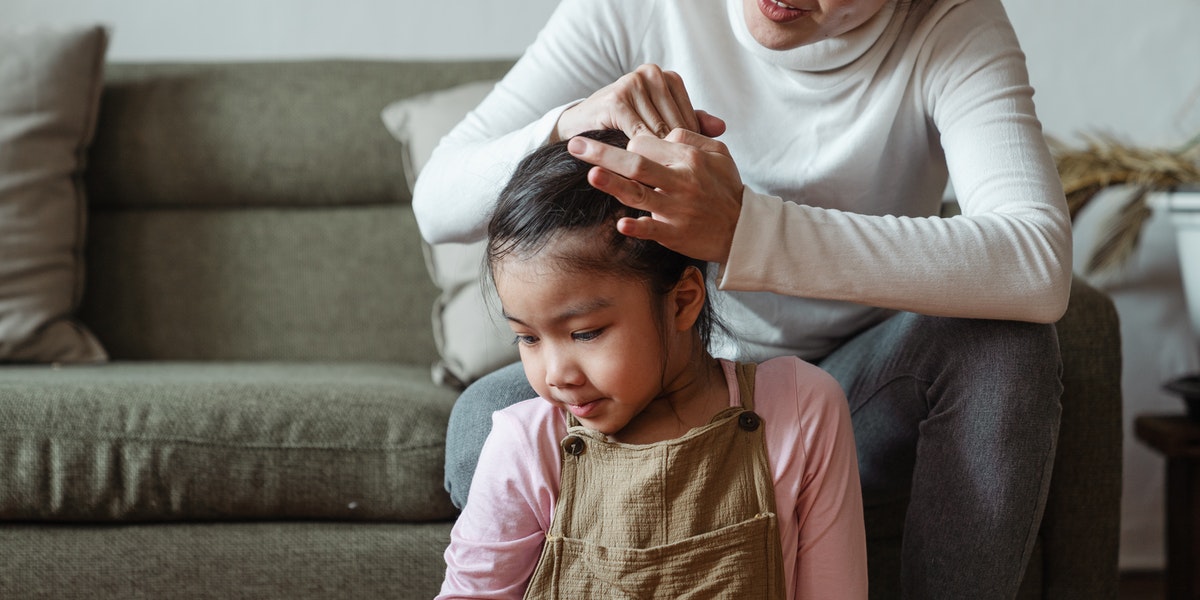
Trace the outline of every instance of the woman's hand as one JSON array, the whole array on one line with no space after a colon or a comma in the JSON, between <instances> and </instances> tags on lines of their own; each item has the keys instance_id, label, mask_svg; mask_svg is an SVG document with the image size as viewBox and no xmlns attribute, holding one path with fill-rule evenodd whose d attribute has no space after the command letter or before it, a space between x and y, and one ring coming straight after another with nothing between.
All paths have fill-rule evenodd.
<instances>
[{"instance_id":1,"label":"woman's hand","mask_svg":"<svg viewBox=\"0 0 1200 600\"><path fill-rule=\"evenodd\" d=\"M646 64L598 91L561 114L551 141L567 139L589 130L616 129L623 131L630 139L643 133L662 138L678 127L712 137L718 136L725 131L725 124L721 119L694 109L682 80L676 72L662 70L658 65Z\"/></svg>"},{"instance_id":2,"label":"woman's hand","mask_svg":"<svg viewBox=\"0 0 1200 600\"><path fill-rule=\"evenodd\" d=\"M624 218L617 223L618 232L631 237L653 240L677 252L694 258L724 264L728 257L740 211L744 186L732 157L723 143L682 128L676 128L662 139L651 135L639 135L632 138L625 150L583 137L573 138L568 144L568 151L581 160L596 165L589 171L588 180L592 186L615 197L628 206L648 211L652 215L636 219Z\"/></svg>"}]
</instances>

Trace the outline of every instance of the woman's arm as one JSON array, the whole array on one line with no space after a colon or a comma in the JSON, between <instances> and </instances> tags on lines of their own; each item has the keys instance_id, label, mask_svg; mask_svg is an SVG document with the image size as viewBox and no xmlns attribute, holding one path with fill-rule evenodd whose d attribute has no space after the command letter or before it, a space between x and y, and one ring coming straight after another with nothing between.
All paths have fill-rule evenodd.
<instances>
[{"instance_id":1,"label":"woman's arm","mask_svg":"<svg viewBox=\"0 0 1200 600\"><path fill-rule=\"evenodd\" d=\"M447 570L438 600L459 599L519 599L524 595L528 582L539 559L553 512L554 499L558 488L557 432L547 430L554 422L546 420L528 420L513 414L511 410L494 413L492 431L484 445L471 487L470 499L452 530L450 544L444 554ZM517 404L516 412L527 414L530 407ZM541 399L530 402L545 404Z\"/></svg>"},{"instance_id":2,"label":"woman's arm","mask_svg":"<svg viewBox=\"0 0 1200 600\"><path fill-rule=\"evenodd\" d=\"M1071 242L1070 224L1059 179L1035 113L1023 55L999 1L966 2L931 18L914 76L932 124L936 129L963 216L945 219L862 215L789 203L747 190L721 287L732 290L762 290L822 299L838 300L944 316L1054 322L1064 313L1070 288Z\"/></svg>"},{"instance_id":3,"label":"woman's arm","mask_svg":"<svg viewBox=\"0 0 1200 600\"><path fill-rule=\"evenodd\" d=\"M643 0L619 2L595 2L591 0L564 0L534 42L487 98L441 141L417 181L412 204L423 236L432 243L472 241L483 237L483 229L497 195L517 164L528 152L550 140L562 111L620 78L639 64L633 48L648 20L644 14L653 3Z\"/></svg>"},{"instance_id":4,"label":"woman's arm","mask_svg":"<svg viewBox=\"0 0 1200 600\"><path fill-rule=\"evenodd\" d=\"M724 263L720 287L727 290L770 291L789 296L842 301L943 316L1053 322L1065 311L1070 283L1070 223L1057 173L1036 118L1023 56L999 0L937 3L912 34L912 46L895 50L900 57L860 84L868 105L836 104L806 105L807 97L798 98L794 114L770 125L783 130L806 119L837 124L792 141L812 154L789 152L781 141L774 154L755 155L778 172L764 172L754 164L743 162L745 183L739 198L726 199L729 189L739 189L736 169L728 169L727 185L704 184L692 173L719 174L720 149L694 135L631 146L629 152L598 149L596 144L579 144L577 155L605 170L592 184L635 206L653 211L655 216L626 224L625 234L653 239L679 251ZM964 215L945 219L933 216L943 183L942 154ZM746 147L737 130L728 142L740 161L755 149ZM762 126L745 115L725 115L736 126ZM815 178L807 179L800 165L817 165ZM771 186L786 199L755 191ZM786 188L794 174L797 187ZM773 131L758 131L767 140ZM787 94L777 86L771 93Z\"/></svg>"}]
</instances>

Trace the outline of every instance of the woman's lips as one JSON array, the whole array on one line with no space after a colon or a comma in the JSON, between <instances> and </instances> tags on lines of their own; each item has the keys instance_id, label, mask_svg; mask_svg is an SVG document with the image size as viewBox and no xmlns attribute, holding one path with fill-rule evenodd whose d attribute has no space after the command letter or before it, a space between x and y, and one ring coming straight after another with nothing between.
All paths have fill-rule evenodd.
<instances>
[{"instance_id":1,"label":"woman's lips","mask_svg":"<svg viewBox=\"0 0 1200 600\"><path fill-rule=\"evenodd\" d=\"M758 0L758 6L763 15L769 20L776 23L787 23L801 18L812 12L807 10L801 9L773 0Z\"/></svg>"}]
</instances>

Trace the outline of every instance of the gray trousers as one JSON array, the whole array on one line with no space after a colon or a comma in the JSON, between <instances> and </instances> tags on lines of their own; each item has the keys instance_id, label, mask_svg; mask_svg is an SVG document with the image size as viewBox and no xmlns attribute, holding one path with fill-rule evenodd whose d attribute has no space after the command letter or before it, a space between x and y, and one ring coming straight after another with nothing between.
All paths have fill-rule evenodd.
<instances>
[{"instance_id":1,"label":"gray trousers","mask_svg":"<svg viewBox=\"0 0 1200 600\"><path fill-rule=\"evenodd\" d=\"M818 363L839 381L846 393L853 421L866 512L905 514L901 564L902 598L1014 598L1035 542L1049 486L1060 415L1061 370L1057 336L1053 326L1005 321L942 318L900 313L853 338ZM482 445L491 428L491 412L536 395L526 381L519 363L480 379L462 394L451 415L447 439L446 486L456 506L464 506Z\"/></svg>"}]
</instances>

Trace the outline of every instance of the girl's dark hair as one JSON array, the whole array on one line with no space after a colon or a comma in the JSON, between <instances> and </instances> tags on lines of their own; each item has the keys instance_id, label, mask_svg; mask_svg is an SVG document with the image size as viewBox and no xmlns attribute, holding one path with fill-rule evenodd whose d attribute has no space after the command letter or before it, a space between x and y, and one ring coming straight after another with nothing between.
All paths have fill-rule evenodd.
<instances>
[{"instance_id":1,"label":"girl's dark hair","mask_svg":"<svg viewBox=\"0 0 1200 600\"><path fill-rule=\"evenodd\" d=\"M564 269L635 277L643 281L654 296L662 297L674 288L689 267L696 267L703 276L706 272L707 262L684 256L655 242L625 236L615 229L619 218L649 216L648 212L627 207L613 197L592 187L586 180L591 165L572 156L566 149L567 140L540 147L522 160L500 195L488 225L487 264L491 273L499 262L509 256L528 257L541 251L558 236L565 233L584 234L595 243L573 244L555 257ZM708 295L695 324L703 348L708 348L715 321ZM583 136L622 148L629 142L624 133L614 130L587 131Z\"/></svg>"}]
</instances>

